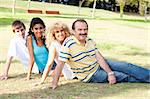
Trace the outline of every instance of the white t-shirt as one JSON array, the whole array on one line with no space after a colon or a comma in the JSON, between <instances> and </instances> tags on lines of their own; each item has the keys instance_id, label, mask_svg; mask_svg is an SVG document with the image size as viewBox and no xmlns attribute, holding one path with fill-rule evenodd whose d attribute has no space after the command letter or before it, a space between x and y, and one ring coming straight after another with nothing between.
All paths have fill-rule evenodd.
<instances>
[{"instance_id":1,"label":"white t-shirt","mask_svg":"<svg viewBox=\"0 0 150 99\"><path fill-rule=\"evenodd\" d=\"M74 74L71 69L69 65L65 63L64 67L62 71L63 74L65 78L69 80L69 79L73 79L75 77ZM49 49L57 48L56 49L56 56L54 60L55 60L55 61L57 65L58 61L59 52L61 48L61 44L59 42L55 41L53 41L50 46ZM52 53L49 53L49 56L47 64L47 65L51 64L49 62L50 58L50 54Z\"/></svg>"},{"instance_id":2,"label":"white t-shirt","mask_svg":"<svg viewBox=\"0 0 150 99\"><path fill-rule=\"evenodd\" d=\"M7 57L18 57L16 58L20 60L20 61L24 66L26 70L27 70L27 69L29 65L29 53L27 48L25 44L26 44L26 40L21 37L17 35L10 41L10 45L8 51ZM37 73L39 72L37 67L35 63L32 70L32 72Z\"/></svg>"}]
</instances>

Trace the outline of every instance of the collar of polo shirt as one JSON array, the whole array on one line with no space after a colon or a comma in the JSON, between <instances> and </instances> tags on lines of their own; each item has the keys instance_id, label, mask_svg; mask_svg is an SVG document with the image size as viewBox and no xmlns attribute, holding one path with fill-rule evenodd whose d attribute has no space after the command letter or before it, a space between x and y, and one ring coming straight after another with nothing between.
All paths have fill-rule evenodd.
<instances>
[{"instance_id":1,"label":"collar of polo shirt","mask_svg":"<svg viewBox=\"0 0 150 99\"><path fill-rule=\"evenodd\" d=\"M75 36L71 37L74 39L77 44L82 45L79 41ZM85 45L87 44L88 38L87 36L86 40L86 44Z\"/></svg>"}]
</instances>

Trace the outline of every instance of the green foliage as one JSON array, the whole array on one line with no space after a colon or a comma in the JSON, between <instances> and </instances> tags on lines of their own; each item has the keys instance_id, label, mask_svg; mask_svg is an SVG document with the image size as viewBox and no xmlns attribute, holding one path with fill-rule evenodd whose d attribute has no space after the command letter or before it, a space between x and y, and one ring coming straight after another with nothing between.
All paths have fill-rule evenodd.
<instances>
[{"instance_id":1,"label":"green foliage","mask_svg":"<svg viewBox=\"0 0 150 99\"><path fill-rule=\"evenodd\" d=\"M125 3L126 1L126 5L132 5L130 6L134 5L138 6L138 4L139 0L126 0Z\"/></svg>"},{"instance_id":2,"label":"green foliage","mask_svg":"<svg viewBox=\"0 0 150 99\"><path fill-rule=\"evenodd\" d=\"M139 0L139 12L141 16L144 16L145 15L145 11L146 9L145 8L149 6L150 2L150 1L146 0Z\"/></svg>"},{"instance_id":3,"label":"green foliage","mask_svg":"<svg viewBox=\"0 0 150 99\"><path fill-rule=\"evenodd\" d=\"M133 6L132 5L138 6L139 5L139 12L141 16L144 16L145 13L144 13L146 5L148 7L150 7L150 0L116 0L117 2L120 6L120 14L121 18L123 15L123 11L124 5L129 5ZM124 4L124 3L125 3L126 4ZM138 3L139 3L140 4L138 4Z\"/></svg>"},{"instance_id":4,"label":"green foliage","mask_svg":"<svg viewBox=\"0 0 150 99\"><path fill-rule=\"evenodd\" d=\"M84 5L82 5L88 7L93 1L94 3L94 0L85 0Z\"/></svg>"},{"instance_id":5,"label":"green foliage","mask_svg":"<svg viewBox=\"0 0 150 99\"><path fill-rule=\"evenodd\" d=\"M8 12L11 12L11 9L9 8L0 7L0 12L6 12L4 13Z\"/></svg>"},{"instance_id":6,"label":"green foliage","mask_svg":"<svg viewBox=\"0 0 150 99\"><path fill-rule=\"evenodd\" d=\"M0 18L0 26L10 25L15 19L13 18Z\"/></svg>"}]
</instances>

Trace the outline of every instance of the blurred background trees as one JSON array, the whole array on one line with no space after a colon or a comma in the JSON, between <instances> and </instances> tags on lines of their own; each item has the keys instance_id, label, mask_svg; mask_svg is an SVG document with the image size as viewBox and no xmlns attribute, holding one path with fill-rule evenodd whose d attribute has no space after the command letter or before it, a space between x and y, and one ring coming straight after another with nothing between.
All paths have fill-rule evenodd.
<instances>
[{"instance_id":1,"label":"blurred background trees","mask_svg":"<svg viewBox=\"0 0 150 99\"><path fill-rule=\"evenodd\" d=\"M150 0L96 0L96 4L95 8L98 9L103 9L113 11L119 11L120 13L120 17L123 17L123 13L126 12L137 13L141 15L142 16L146 15L144 14L149 14L150 12ZM79 6L78 14L79 13L80 13L81 6L82 7L88 7L93 8L93 5L95 0L30 0L33 1L47 2L54 3L58 3L70 5Z\"/></svg>"}]
</instances>

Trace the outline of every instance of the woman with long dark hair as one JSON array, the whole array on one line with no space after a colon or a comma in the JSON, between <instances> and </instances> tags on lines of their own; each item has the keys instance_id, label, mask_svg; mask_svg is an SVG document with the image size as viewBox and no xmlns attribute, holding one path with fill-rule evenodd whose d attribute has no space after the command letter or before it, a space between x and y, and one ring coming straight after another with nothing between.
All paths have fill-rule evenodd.
<instances>
[{"instance_id":1,"label":"woman with long dark hair","mask_svg":"<svg viewBox=\"0 0 150 99\"><path fill-rule=\"evenodd\" d=\"M30 57L29 64L29 68L27 76L27 80L29 80L31 75L31 73L33 66L34 62L36 63L38 68L39 72L40 73L42 74L46 65L48 58L48 51L45 44L45 29L46 27L42 19L38 18L33 18L31 21L29 30L29 34L27 40L27 45L29 52Z\"/></svg>"}]
</instances>

